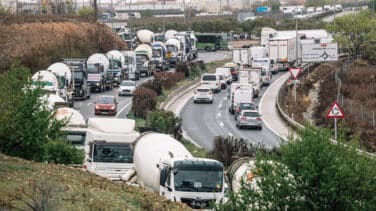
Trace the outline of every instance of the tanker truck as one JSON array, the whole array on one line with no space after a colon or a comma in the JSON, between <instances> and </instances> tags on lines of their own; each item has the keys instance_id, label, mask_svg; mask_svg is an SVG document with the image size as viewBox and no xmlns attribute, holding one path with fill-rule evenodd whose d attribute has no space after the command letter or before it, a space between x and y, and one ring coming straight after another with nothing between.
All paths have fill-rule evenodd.
<instances>
[{"instance_id":1,"label":"tanker truck","mask_svg":"<svg viewBox=\"0 0 376 211\"><path fill-rule=\"evenodd\" d=\"M173 66L182 61L181 45L180 44L179 40L178 40L174 38L171 38L166 41L167 54L166 55L167 62L169 63L169 66Z\"/></svg>"},{"instance_id":2,"label":"tanker truck","mask_svg":"<svg viewBox=\"0 0 376 211\"><path fill-rule=\"evenodd\" d=\"M133 169L133 152L131 149L131 145L140 135L135 129L135 120L129 119L99 118L89 118L87 125L88 126L84 148L85 154L85 158L83 168L88 171L111 180L119 180L122 175L126 174L129 170Z\"/></svg>"},{"instance_id":3,"label":"tanker truck","mask_svg":"<svg viewBox=\"0 0 376 211\"><path fill-rule=\"evenodd\" d=\"M55 119L62 121L66 121L66 124L64 128L62 128L63 135L62 139L66 141L74 146L79 149L84 149L85 140L86 136L87 128L86 122L84 118L80 112L72 108L65 107L61 107L56 110L55 117Z\"/></svg>"},{"instance_id":4,"label":"tanker truck","mask_svg":"<svg viewBox=\"0 0 376 211\"><path fill-rule=\"evenodd\" d=\"M62 60L64 64L66 64L70 69L72 74L73 92L73 99L81 99L81 100L85 99L90 98L91 94L90 86L87 81L87 74L86 61L85 59L81 59L63 58Z\"/></svg>"},{"instance_id":5,"label":"tanker truck","mask_svg":"<svg viewBox=\"0 0 376 211\"><path fill-rule=\"evenodd\" d=\"M107 57L103 54L97 53L90 56L87 61L88 81L90 85L92 91L96 91L103 92L107 89L107 90L111 90L112 88L113 78L112 74L108 72L109 66L109 61Z\"/></svg>"},{"instance_id":6,"label":"tanker truck","mask_svg":"<svg viewBox=\"0 0 376 211\"><path fill-rule=\"evenodd\" d=\"M106 55L109 60L109 64L110 64L108 72L113 76L113 83L115 86L119 86L119 85L124 78L125 80L125 58L124 54L117 50L112 50L108 52L107 53Z\"/></svg>"},{"instance_id":7,"label":"tanker truck","mask_svg":"<svg viewBox=\"0 0 376 211\"><path fill-rule=\"evenodd\" d=\"M135 49L136 57L137 69L140 75L138 76L141 76L141 74L145 74L146 78L147 77L153 74L153 70L154 70L153 66L150 62L150 60L152 57L152 49L149 45L145 44L141 44Z\"/></svg>"},{"instance_id":8,"label":"tanker truck","mask_svg":"<svg viewBox=\"0 0 376 211\"><path fill-rule=\"evenodd\" d=\"M161 70L159 71L168 70L169 66L167 61L166 60L166 51L167 53L166 45L162 42L156 41L158 42L153 42L151 46L152 46L152 58L151 63L155 65L156 69L156 71Z\"/></svg>"},{"instance_id":9,"label":"tanker truck","mask_svg":"<svg viewBox=\"0 0 376 211\"><path fill-rule=\"evenodd\" d=\"M134 154L135 172L130 172L122 177L122 180L128 181L132 180L132 173L136 173L141 185L147 189L156 192L170 200L184 203L193 208L209 208L213 203L218 203L223 199L224 191L224 177L223 164L218 161L209 159L193 157L187 149L178 141L168 135L152 132L146 132L136 140L134 148Z\"/></svg>"},{"instance_id":10,"label":"tanker truck","mask_svg":"<svg viewBox=\"0 0 376 211\"><path fill-rule=\"evenodd\" d=\"M73 86L71 82L72 82L72 76L70 68L65 64L60 62L58 62L51 65L46 69L51 72L55 75L58 80L58 82L59 96L63 98L69 105L71 107L75 106L74 105L73 96Z\"/></svg>"}]
</instances>

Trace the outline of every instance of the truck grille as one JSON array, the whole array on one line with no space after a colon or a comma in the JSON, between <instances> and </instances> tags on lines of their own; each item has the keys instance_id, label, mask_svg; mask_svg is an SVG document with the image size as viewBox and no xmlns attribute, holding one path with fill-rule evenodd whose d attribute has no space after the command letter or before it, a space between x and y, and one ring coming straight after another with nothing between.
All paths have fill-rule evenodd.
<instances>
[{"instance_id":1,"label":"truck grille","mask_svg":"<svg viewBox=\"0 0 376 211\"><path fill-rule=\"evenodd\" d=\"M192 208L195 209L201 209L210 208L214 205L215 201L214 199L197 199L185 198L181 198L181 202L186 204Z\"/></svg>"}]
</instances>

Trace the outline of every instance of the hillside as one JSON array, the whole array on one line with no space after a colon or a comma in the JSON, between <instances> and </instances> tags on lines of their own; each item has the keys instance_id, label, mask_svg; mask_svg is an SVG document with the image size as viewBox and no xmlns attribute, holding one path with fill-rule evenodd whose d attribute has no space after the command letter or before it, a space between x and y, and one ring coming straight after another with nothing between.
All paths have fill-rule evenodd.
<instances>
[{"instance_id":1,"label":"hillside","mask_svg":"<svg viewBox=\"0 0 376 211\"><path fill-rule=\"evenodd\" d=\"M0 16L0 57L2 60L0 63L0 70L5 70L13 63L17 60L22 64L29 68L34 72L46 68L51 64L64 57L81 58L86 58L90 55L97 52L105 53L109 50L116 49L125 50L126 46L122 39L112 32L110 28L91 20L74 17L63 17L48 15L42 15L38 16Z\"/></svg>"},{"instance_id":2,"label":"hillside","mask_svg":"<svg viewBox=\"0 0 376 211\"><path fill-rule=\"evenodd\" d=\"M26 210L32 207L37 208L41 208L42 204L46 204L46 210L189 210L189 208L183 204L171 202L157 195L142 189L136 187L132 187L120 182L115 183L108 180L81 170L61 165L38 163L11 157L0 154L0 210ZM32 205L28 207L26 203Z\"/></svg>"}]
</instances>

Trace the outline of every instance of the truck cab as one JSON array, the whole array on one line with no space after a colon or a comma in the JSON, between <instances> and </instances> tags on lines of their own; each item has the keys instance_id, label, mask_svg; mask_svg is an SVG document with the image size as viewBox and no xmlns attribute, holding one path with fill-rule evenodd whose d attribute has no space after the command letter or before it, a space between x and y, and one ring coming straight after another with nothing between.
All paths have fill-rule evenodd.
<instances>
[{"instance_id":1,"label":"truck cab","mask_svg":"<svg viewBox=\"0 0 376 211\"><path fill-rule=\"evenodd\" d=\"M88 126L85 143L85 152L84 169L100 176L113 180L120 180L121 176L133 168L133 152L131 149L131 145L140 135L135 129L135 121L130 119L95 118L89 118L87 125Z\"/></svg>"}]
</instances>

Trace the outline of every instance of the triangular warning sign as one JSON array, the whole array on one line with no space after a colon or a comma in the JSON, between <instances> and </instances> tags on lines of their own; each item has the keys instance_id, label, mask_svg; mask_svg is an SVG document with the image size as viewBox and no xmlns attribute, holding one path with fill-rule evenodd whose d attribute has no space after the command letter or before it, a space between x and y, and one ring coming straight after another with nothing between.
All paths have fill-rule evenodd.
<instances>
[{"instance_id":1,"label":"triangular warning sign","mask_svg":"<svg viewBox=\"0 0 376 211\"><path fill-rule=\"evenodd\" d=\"M326 117L329 118L345 118L345 114L341 107L340 107L336 101L334 101L329 110Z\"/></svg>"},{"instance_id":2,"label":"triangular warning sign","mask_svg":"<svg viewBox=\"0 0 376 211\"><path fill-rule=\"evenodd\" d=\"M289 68L289 70L294 80L297 79L298 76L302 68Z\"/></svg>"}]
</instances>

